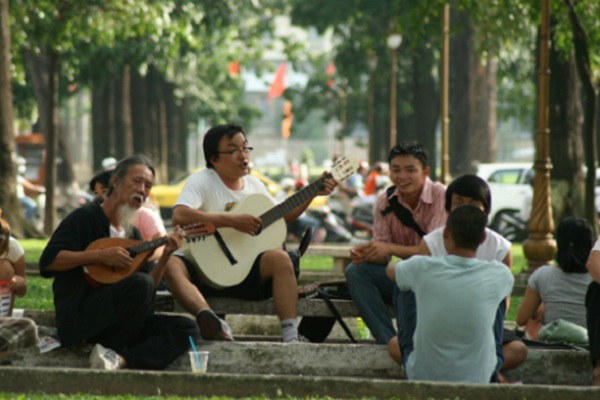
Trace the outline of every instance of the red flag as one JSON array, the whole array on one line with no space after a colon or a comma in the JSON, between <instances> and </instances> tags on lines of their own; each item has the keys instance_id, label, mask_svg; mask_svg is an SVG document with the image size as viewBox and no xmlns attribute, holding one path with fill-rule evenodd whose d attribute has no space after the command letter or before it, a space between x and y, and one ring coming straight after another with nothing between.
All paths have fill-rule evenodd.
<instances>
[{"instance_id":1,"label":"red flag","mask_svg":"<svg viewBox=\"0 0 600 400\"><path fill-rule=\"evenodd\" d=\"M333 62L330 62L327 67L326 71L327 75L334 75L336 71L335 66ZM333 79L329 78L327 81L328 86L332 88L334 87L334 83Z\"/></svg>"},{"instance_id":2,"label":"red flag","mask_svg":"<svg viewBox=\"0 0 600 400\"><path fill-rule=\"evenodd\" d=\"M239 62L235 61L233 61L229 63L228 70L229 75L234 76L235 76L239 75L240 71L240 67Z\"/></svg>"},{"instance_id":3,"label":"red flag","mask_svg":"<svg viewBox=\"0 0 600 400\"><path fill-rule=\"evenodd\" d=\"M279 97L284 93L285 89L285 79L286 65L285 63L281 63L275 72L274 79L270 87L268 95L271 99Z\"/></svg>"},{"instance_id":4,"label":"red flag","mask_svg":"<svg viewBox=\"0 0 600 400\"><path fill-rule=\"evenodd\" d=\"M282 136L284 139L288 139L290 137L291 133L291 129L293 118L293 113L291 112L292 108L292 104L290 100L285 100L284 105L284 117L282 121Z\"/></svg>"}]
</instances>

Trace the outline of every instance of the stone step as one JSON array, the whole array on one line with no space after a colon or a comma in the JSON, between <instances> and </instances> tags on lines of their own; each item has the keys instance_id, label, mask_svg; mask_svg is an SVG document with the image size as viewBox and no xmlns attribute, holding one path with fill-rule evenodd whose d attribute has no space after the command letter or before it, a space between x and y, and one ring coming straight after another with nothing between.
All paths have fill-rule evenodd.
<instances>
[{"instance_id":1,"label":"stone step","mask_svg":"<svg viewBox=\"0 0 600 400\"><path fill-rule=\"evenodd\" d=\"M201 342L197 344L198 349L210 351L208 369L210 373L275 375L356 377L371 378L400 379L403 375L402 369L388 357L386 346L373 344L326 344L261 342L238 342ZM526 362L515 370L505 374L509 381L519 381L526 384L588 386L591 381L591 369L587 352L572 350L548 350L530 349ZM40 354L37 348L20 351L10 359L10 366L22 368L89 368L88 358L91 347L85 349L72 349L58 348L46 353ZM190 371L189 355L184 354L168 367L167 371Z\"/></svg>"},{"instance_id":2,"label":"stone step","mask_svg":"<svg viewBox=\"0 0 600 400\"><path fill-rule=\"evenodd\" d=\"M230 374L210 372L206 374L195 374L187 372L137 371L136 370L102 371L72 368L44 368L0 367L0 380L4 392L27 394L60 394L81 396L84 392L95 395L146 396L226 397L243 398L257 396L269 398L297 397L302 398L326 397L335 398L372 398L376 399L405 398L416 400L436 399L489 400L512 400L533 399L556 400L586 400L598 397L598 388L569 386L468 384L390 379L295 375Z\"/></svg>"}]
</instances>

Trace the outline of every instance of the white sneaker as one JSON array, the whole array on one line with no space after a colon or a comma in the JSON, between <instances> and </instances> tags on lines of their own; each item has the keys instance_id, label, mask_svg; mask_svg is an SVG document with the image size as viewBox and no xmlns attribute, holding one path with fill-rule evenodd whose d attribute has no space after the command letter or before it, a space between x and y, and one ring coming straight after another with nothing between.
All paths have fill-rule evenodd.
<instances>
[{"instance_id":1,"label":"white sneaker","mask_svg":"<svg viewBox=\"0 0 600 400\"><path fill-rule=\"evenodd\" d=\"M112 370L116 370L120 369L120 362L119 355L113 350L104 347L100 344L96 344L93 349L90 356L90 360L91 368L93 369Z\"/></svg>"},{"instance_id":2,"label":"white sneaker","mask_svg":"<svg viewBox=\"0 0 600 400\"><path fill-rule=\"evenodd\" d=\"M296 338L293 338L289 341L285 343L311 343L310 340L302 335L299 334Z\"/></svg>"}]
</instances>

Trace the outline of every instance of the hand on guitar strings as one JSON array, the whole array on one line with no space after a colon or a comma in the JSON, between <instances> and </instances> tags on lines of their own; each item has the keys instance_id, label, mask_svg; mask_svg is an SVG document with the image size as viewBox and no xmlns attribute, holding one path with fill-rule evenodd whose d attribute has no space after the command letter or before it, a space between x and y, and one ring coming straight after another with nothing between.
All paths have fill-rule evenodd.
<instances>
[{"instance_id":1,"label":"hand on guitar strings","mask_svg":"<svg viewBox=\"0 0 600 400\"><path fill-rule=\"evenodd\" d=\"M248 214L240 214L238 215L232 215L232 220L233 222L232 227L237 230L241 232L246 233L252 236L256 235L260 232L262 225L262 221L258 217Z\"/></svg>"}]
</instances>

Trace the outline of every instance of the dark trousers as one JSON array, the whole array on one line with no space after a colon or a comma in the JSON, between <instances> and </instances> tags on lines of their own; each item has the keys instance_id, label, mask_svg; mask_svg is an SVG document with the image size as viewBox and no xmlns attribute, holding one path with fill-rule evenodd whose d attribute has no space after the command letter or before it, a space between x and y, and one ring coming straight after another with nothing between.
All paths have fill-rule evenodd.
<instances>
[{"instance_id":1,"label":"dark trousers","mask_svg":"<svg viewBox=\"0 0 600 400\"><path fill-rule=\"evenodd\" d=\"M587 291L585 305L586 303L586 314L589 343L589 352L592 365L595 366L595 361L600 358L600 285L593 281L589 286Z\"/></svg>"},{"instance_id":2,"label":"dark trousers","mask_svg":"<svg viewBox=\"0 0 600 400\"><path fill-rule=\"evenodd\" d=\"M190 348L190 336L195 342L199 337L199 330L195 321L185 317L152 314L152 301L155 295L154 281L150 276L144 273L136 273L113 285L115 307L117 311L117 321L107 329L89 341L93 343L99 343L117 352L127 361L127 368L160 370L164 369L178 357Z\"/></svg>"}]
</instances>

